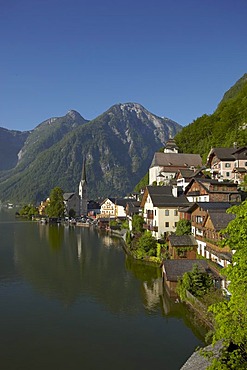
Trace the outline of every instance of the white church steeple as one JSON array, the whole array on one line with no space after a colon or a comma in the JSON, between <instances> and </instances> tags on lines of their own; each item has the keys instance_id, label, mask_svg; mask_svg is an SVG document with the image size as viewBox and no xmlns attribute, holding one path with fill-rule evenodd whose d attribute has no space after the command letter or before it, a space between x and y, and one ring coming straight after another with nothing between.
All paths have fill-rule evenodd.
<instances>
[{"instance_id":1,"label":"white church steeple","mask_svg":"<svg viewBox=\"0 0 247 370\"><path fill-rule=\"evenodd\" d=\"M87 214L87 182L86 177L85 158L83 161L82 175L81 178L79 185L79 189L80 205L80 213L82 216L86 216Z\"/></svg>"}]
</instances>

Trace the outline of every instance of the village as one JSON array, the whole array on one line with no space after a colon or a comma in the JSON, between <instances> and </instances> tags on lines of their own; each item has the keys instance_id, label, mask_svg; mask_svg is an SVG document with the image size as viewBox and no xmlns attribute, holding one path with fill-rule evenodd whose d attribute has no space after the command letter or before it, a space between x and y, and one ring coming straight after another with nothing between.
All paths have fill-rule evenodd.
<instances>
[{"instance_id":1,"label":"village","mask_svg":"<svg viewBox=\"0 0 247 370\"><path fill-rule=\"evenodd\" d=\"M206 165L203 166L202 159L199 154L190 154L180 153L174 139L168 139L163 152L156 152L149 169L149 185L142 189L141 193L135 193L123 198L116 198L110 197L99 201L87 200L87 183L85 162L84 160L81 179L77 192L63 193L63 199L66 212L66 220L74 225L88 227L93 224L99 228L117 234L125 239L127 247L129 243L127 239L133 237L133 218L140 217L143 221L142 226L157 242L161 247L158 254L152 260L161 263L163 280L170 296L177 297L176 290L179 279L196 264L198 268L211 276L215 285L228 295L228 282L220 270L232 263L232 250L227 246L221 247L220 242L226 237L222 232L234 218L233 214L226 212L230 207L239 204L245 200L246 194L244 186L244 180L247 173L247 147L213 148L209 152ZM177 225L183 221L190 226L190 231L183 235L176 235ZM49 198L39 204L39 217L45 216ZM141 258L148 260L149 258L142 255ZM124 229L120 230L123 223ZM126 249L131 252L131 247Z\"/></svg>"}]
</instances>

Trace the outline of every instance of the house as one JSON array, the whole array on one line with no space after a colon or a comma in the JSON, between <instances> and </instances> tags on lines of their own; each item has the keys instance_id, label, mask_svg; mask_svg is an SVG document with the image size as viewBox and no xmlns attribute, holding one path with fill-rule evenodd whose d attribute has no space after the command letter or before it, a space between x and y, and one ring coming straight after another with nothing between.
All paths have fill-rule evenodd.
<instances>
[{"instance_id":1,"label":"house","mask_svg":"<svg viewBox=\"0 0 247 370\"><path fill-rule=\"evenodd\" d=\"M78 193L65 193L64 192L63 197L65 208L65 213L66 215L70 215L70 213L73 209L75 215L77 216L80 215L80 198Z\"/></svg>"},{"instance_id":2,"label":"house","mask_svg":"<svg viewBox=\"0 0 247 370\"><path fill-rule=\"evenodd\" d=\"M132 222L133 216L137 214L138 215L142 215L141 202L134 199L129 199L126 204L126 209L125 209L130 231L132 231Z\"/></svg>"},{"instance_id":3,"label":"house","mask_svg":"<svg viewBox=\"0 0 247 370\"><path fill-rule=\"evenodd\" d=\"M216 271L211 268L206 260L193 259L174 259L176 260L169 259L164 261L162 265L162 276L166 289L168 293L171 297L177 297L176 289L179 279L187 272L192 271L194 265L197 265L201 272L205 272L211 275L216 285L222 278L220 274Z\"/></svg>"},{"instance_id":4,"label":"house","mask_svg":"<svg viewBox=\"0 0 247 370\"><path fill-rule=\"evenodd\" d=\"M234 215L226 213L226 210L231 207L231 204L226 202L205 202L199 202L192 205L190 210L191 214L191 230L198 244L197 253L202 256L215 262L222 267L225 267L231 263L231 258L232 254L230 249L227 247L221 248L218 243L225 237L219 232L226 228L228 224L234 217Z\"/></svg>"},{"instance_id":5,"label":"house","mask_svg":"<svg viewBox=\"0 0 247 370\"><path fill-rule=\"evenodd\" d=\"M110 218L126 218L126 212L125 210L128 199L122 198L124 199L118 198L107 198L101 203L100 208L100 213L99 217Z\"/></svg>"},{"instance_id":6,"label":"house","mask_svg":"<svg viewBox=\"0 0 247 370\"><path fill-rule=\"evenodd\" d=\"M213 178L216 178L222 180L231 180L237 183L242 182L242 177L240 174L246 173L247 167L247 148L246 146L239 148L234 147L230 148L212 148L209 153L207 159L207 165L210 169Z\"/></svg>"},{"instance_id":7,"label":"house","mask_svg":"<svg viewBox=\"0 0 247 370\"><path fill-rule=\"evenodd\" d=\"M175 145L171 138L170 141L167 142L163 153L161 152L157 152L155 153L151 164L149 170L149 185L153 185L155 183L164 185L168 185L171 179L173 179L176 173L180 169L187 169L202 168L202 160L199 154L192 154L178 153L178 149Z\"/></svg>"},{"instance_id":8,"label":"house","mask_svg":"<svg viewBox=\"0 0 247 370\"><path fill-rule=\"evenodd\" d=\"M187 198L189 202L241 202L241 195L238 190L237 185L232 182L228 181L220 182L216 180L212 179L203 179L193 178L190 182L185 189L184 193Z\"/></svg>"},{"instance_id":9,"label":"house","mask_svg":"<svg viewBox=\"0 0 247 370\"><path fill-rule=\"evenodd\" d=\"M143 195L141 206L143 210L143 215L146 229L150 230L155 238L162 238L168 233L174 232L176 230L176 226L179 219L178 210L180 206L184 206L188 205L188 201L184 195L179 193L178 189L171 186L147 186Z\"/></svg>"},{"instance_id":10,"label":"house","mask_svg":"<svg viewBox=\"0 0 247 370\"><path fill-rule=\"evenodd\" d=\"M184 168L178 170L175 175L175 179L177 183L177 186L182 187L183 191L184 191L186 187L190 182L193 178L209 178L208 176L204 175L203 171L204 167L200 169L193 168L195 169Z\"/></svg>"},{"instance_id":11,"label":"house","mask_svg":"<svg viewBox=\"0 0 247 370\"><path fill-rule=\"evenodd\" d=\"M218 210L217 212L210 210L208 210L206 217L202 225L204 230L203 235L206 242L206 246L204 251L205 257L211 260L219 265L223 267L227 267L232 261L232 252L230 248L226 246L227 247L220 247L219 243L225 236L221 234L221 230L225 229L229 223L231 221L235 218L235 214L229 214L223 211L219 212Z\"/></svg>"},{"instance_id":12,"label":"house","mask_svg":"<svg viewBox=\"0 0 247 370\"><path fill-rule=\"evenodd\" d=\"M197 249L197 242L194 236L192 235L184 235L180 236L174 235L170 235L168 238L168 250L170 255L172 259L183 259L185 258L194 260L196 259Z\"/></svg>"}]
</instances>

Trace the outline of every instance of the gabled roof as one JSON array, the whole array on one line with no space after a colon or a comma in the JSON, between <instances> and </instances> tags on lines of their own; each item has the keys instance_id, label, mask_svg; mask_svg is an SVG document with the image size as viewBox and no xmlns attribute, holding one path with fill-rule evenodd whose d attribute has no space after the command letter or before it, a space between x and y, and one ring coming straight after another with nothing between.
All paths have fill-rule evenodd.
<instances>
[{"instance_id":1,"label":"gabled roof","mask_svg":"<svg viewBox=\"0 0 247 370\"><path fill-rule=\"evenodd\" d=\"M176 153L166 153L156 152L154 155L153 160L150 167L151 168L155 166L171 167L184 168L193 166L196 167L201 167L202 165L202 160L199 154Z\"/></svg>"},{"instance_id":2,"label":"gabled roof","mask_svg":"<svg viewBox=\"0 0 247 370\"><path fill-rule=\"evenodd\" d=\"M127 198L117 198L109 197L105 199L104 200L100 205L104 204L107 200L110 200L112 203L117 205L120 206L126 207L127 202L131 201ZM131 200L132 202L133 200L131 197Z\"/></svg>"},{"instance_id":3,"label":"gabled roof","mask_svg":"<svg viewBox=\"0 0 247 370\"><path fill-rule=\"evenodd\" d=\"M67 201L75 195L77 193L64 193L63 196L64 201Z\"/></svg>"},{"instance_id":4,"label":"gabled roof","mask_svg":"<svg viewBox=\"0 0 247 370\"><path fill-rule=\"evenodd\" d=\"M185 206L190 203L189 202L186 197L182 194L177 197L173 196L172 191L173 186L147 186L145 192L141 205L142 206L144 206L148 193L150 197L154 207L174 207Z\"/></svg>"},{"instance_id":5,"label":"gabled roof","mask_svg":"<svg viewBox=\"0 0 247 370\"><path fill-rule=\"evenodd\" d=\"M208 212L208 216L210 219L212 223L215 230L218 231L225 229L231 220L235 219L235 215L230 213L226 213L226 211L225 210L221 210L215 211L209 210ZM204 223L205 225L206 221L206 219Z\"/></svg>"},{"instance_id":6,"label":"gabled roof","mask_svg":"<svg viewBox=\"0 0 247 370\"><path fill-rule=\"evenodd\" d=\"M215 210L213 211L223 210L225 211L232 206L232 204L228 202L196 202L194 203L190 203L190 206L187 211L189 212L193 212L196 208L200 208L204 210L204 211Z\"/></svg>"},{"instance_id":7,"label":"gabled roof","mask_svg":"<svg viewBox=\"0 0 247 370\"><path fill-rule=\"evenodd\" d=\"M194 182L197 182L201 187L207 191L207 193L239 193L237 189L237 187L238 185L232 182L228 181L219 182L219 181L214 179L200 178L193 178L186 187L184 193L187 195ZM223 190L225 186L232 188L236 188L233 190ZM213 189L210 189L210 188L213 184L219 188L217 190Z\"/></svg>"},{"instance_id":8,"label":"gabled roof","mask_svg":"<svg viewBox=\"0 0 247 370\"><path fill-rule=\"evenodd\" d=\"M205 167L203 167L198 169L182 168L177 170L176 178L177 177L178 177L180 173L182 177L186 179L191 179L195 177L199 177L204 176L203 172L201 171L205 170ZM206 175L205 178L207 178Z\"/></svg>"},{"instance_id":9,"label":"gabled roof","mask_svg":"<svg viewBox=\"0 0 247 370\"><path fill-rule=\"evenodd\" d=\"M184 246L197 246L197 242L193 235L184 235L180 236L174 235L170 235L168 239L169 239L171 246L175 247Z\"/></svg>"},{"instance_id":10,"label":"gabled roof","mask_svg":"<svg viewBox=\"0 0 247 370\"><path fill-rule=\"evenodd\" d=\"M227 161L225 160L231 161L235 161L235 156L234 158L233 154L236 150L236 148L225 148L219 147L221 148L212 148L209 153L208 156L207 160L208 164L212 159L215 155L219 160L223 161Z\"/></svg>"},{"instance_id":11,"label":"gabled roof","mask_svg":"<svg viewBox=\"0 0 247 370\"><path fill-rule=\"evenodd\" d=\"M206 272L212 274L212 271L209 266L207 261L205 260L195 260L183 259L179 259L177 260L165 260L163 263L163 267L165 271L167 280L177 282L179 278L183 276L183 274L187 272L192 271L194 265L196 264L201 272Z\"/></svg>"}]
</instances>

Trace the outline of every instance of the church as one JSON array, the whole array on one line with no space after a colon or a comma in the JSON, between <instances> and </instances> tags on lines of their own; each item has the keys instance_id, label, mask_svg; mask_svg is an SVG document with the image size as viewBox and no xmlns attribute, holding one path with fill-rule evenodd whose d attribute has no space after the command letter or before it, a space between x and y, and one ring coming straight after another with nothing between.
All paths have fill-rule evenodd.
<instances>
[{"instance_id":1,"label":"church","mask_svg":"<svg viewBox=\"0 0 247 370\"><path fill-rule=\"evenodd\" d=\"M86 174L85 161L84 159L83 163L81 179L80 179L78 191L73 193L64 193L63 198L64 198L65 210L67 215L72 217L77 216L87 216L87 210L88 212L87 206L88 202L87 195L87 185Z\"/></svg>"},{"instance_id":2,"label":"church","mask_svg":"<svg viewBox=\"0 0 247 370\"><path fill-rule=\"evenodd\" d=\"M87 216L87 205L88 201L87 196L87 185L86 174L85 161L84 159L83 164L81 179L79 185L79 191L80 211L80 215L83 216Z\"/></svg>"}]
</instances>

